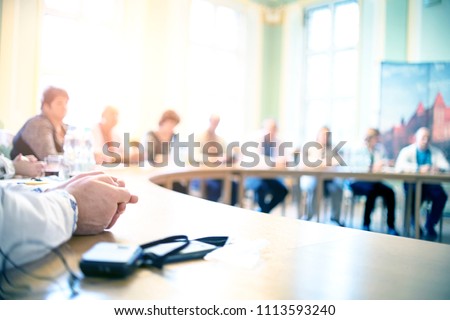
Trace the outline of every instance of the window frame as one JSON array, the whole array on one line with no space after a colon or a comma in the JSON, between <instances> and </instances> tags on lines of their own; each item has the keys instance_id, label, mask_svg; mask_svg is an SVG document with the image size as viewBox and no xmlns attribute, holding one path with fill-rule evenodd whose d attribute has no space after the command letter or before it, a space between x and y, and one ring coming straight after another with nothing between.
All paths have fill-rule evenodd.
<instances>
[{"instance_id":1,"label":"window frame","mask_svg":"<svg viewBox=\"0 0 450 320\"><path fill-rule=\"evenodd\" d=\"M302 110L305 115L302 136L309 138L315 138L315 134L320 126L313 130L308 130L309 115L311 111L309 106L317 100L327 106L327 109L321 111L330 113L328 119L323 119L321 126L326 125L331 127L331 130L336 132L340 131L334 122L333 115L335 112L335 105L340 105L344 102L350 102L354 109L353 122L357 123L358 108L359 88L358 80L360 69L359 60L360 62L360 41L361 7L358 0L333 0L311 5L304 8L303 17L303 32L302 63L304 72L302 76L302 88L301 86L302 97L301 102L303 107ZM334 42L335 38L336 8L341 5L356 3L358 6L359 15L358 22L358 39L355 44L343 47L337 47ZM340 96L336 94L334 88L336 87L334 73L336 54L349 51L355 52L357 58L355 62L355 82L353 90L354 95L346 96ZM330 26L331 30L331 44L327 49L319 50L309 49L310 30L308 25L311 12L322 9L327 7L331 12L331 22ZM308 91L308 79L310 66L308 62L311 57L320 55L321 54L326 55L330 62L330 67L328 71L328 78L330 82L329 92L324 96L318 97L310 97ZM354 137L357 133L356 125L351 130L347 130L346 138Z\"/></svg>"},{"instance_id":2,"label":"window frame","mask_svg":"<svg viewBox=\"0 0 450 320\"><path fill-rule=\"evenodd\" d=\"M203 0L214 7L214 16L217 17L217 11L221 6L234 11L237 16L237 23L239 36L234 50L227 48L226 49L218 45L215 41L207 43L208 42L196 41L199 39L193 39L189 29L188 44L188 54L189 54L187 66L189 71L187 75L187 86L190 93L187 99L187 107L190 108L195 104L195 98L191 98L203 89L192 90L191 80L192 64L193 59L196 60L191 55L195 48L212 51L216 55L219 53L231 54L236 58L237 66L240 71L239 77L243 77L242 81L243 87L239 87L238 91L234 92L229 92L227 87L221 88L222 92L225 91L220 97L230 99L238 99L238 106L235 111L241 110L240 106L244 107L247 101L246 92L246 79L248 76L246 68L246 60L247 56L246 39L248 31L247 21L241 5L237 5L233 2L229 2L212 0ZM219 113L224 121L219 125L218 130L219 135L223 136L226 140L230 141L237 138L245 133L245 117L240 119L234 119L234 124L230 120L230 112L226 112L222 109L212 109L211 113ZM200 126L206 129L207 125L206 121L211 114L203 114L196 125L195 121L191 123L196 130ZM204 105L195 109L195 111L205 113ZM192 13L189 13L189 19L192 19ZM218 22L215 18L214 25ZM190 3L192 7L194 0ZM191 24L189 21L189 28L191 28ZM240 128L235 127L240 125ZM235 130L228 130L232 128Z\"/></svg>"}]
</instances>

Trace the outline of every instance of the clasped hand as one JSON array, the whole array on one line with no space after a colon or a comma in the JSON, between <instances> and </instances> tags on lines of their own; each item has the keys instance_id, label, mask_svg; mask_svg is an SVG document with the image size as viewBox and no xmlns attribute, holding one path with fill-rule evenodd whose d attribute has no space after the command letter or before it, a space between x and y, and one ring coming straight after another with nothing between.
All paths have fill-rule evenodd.
<instances>
[{"instance_id":1,"label":"clasped hand","mask_svg":"<svg viewBox=\"0 0 450 320\"><path fill-rule=\"evenodd\" d=\"M80 235L85 235L96 234L112 227L120 216L125 210L127 204L138 202L138 197L130 193L125 187L125 182L102 172L90 172L77 175L66 182L53 189L61 189L65 190L74 196L77 202L78 208L78 219L75 234Z\"/></svg>"}]
</instances>

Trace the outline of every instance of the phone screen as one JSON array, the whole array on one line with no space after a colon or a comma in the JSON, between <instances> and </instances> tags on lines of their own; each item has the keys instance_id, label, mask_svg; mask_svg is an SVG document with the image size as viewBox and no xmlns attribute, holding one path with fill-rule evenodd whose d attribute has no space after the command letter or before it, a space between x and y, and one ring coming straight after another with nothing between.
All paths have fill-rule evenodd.
<instances>
[{"instance_id":1,"label":"phone screen","mask_svg":"<svg viewBox=\"0 0 450 320\"><path fill-rule=\"evenodd\" d=\"M200 241L192 240L187 247L183 249L179 252L168 256L165 260L166 263L173 262L183 261L202 258L208 253L218 248L217 246L206 243ZM174 242L168 243L160 244L156 246L144 249L144 253L152 253L157 255L162 256L175 249L180 246L180 242Z\"/></svg>"}]
</instances>

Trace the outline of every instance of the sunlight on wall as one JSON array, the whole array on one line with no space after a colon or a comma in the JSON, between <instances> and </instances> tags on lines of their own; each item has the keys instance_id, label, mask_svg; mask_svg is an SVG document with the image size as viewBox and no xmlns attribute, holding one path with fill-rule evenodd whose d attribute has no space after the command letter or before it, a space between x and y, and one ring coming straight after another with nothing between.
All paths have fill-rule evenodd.
<instances>
[{"instance_id":1,"label":"sunlight on wall","mask_svg":"<svg viewBox=\"0 0 450 320\"><path fill-rule=\"evenodd\" d=\"M40 101L43 90L50 85L62 87L70 93L69 110L65 122L74 125L88 127L99 121L102 109L107 105L115 105L120 111L119 125L123 131L130 132L134 139L138 139L147 131L156 127L160 116L166 109L176 109L182 120L177 131L193 132L206 126L209 115L214 112L222 114L223 121L219 129L232 138L251 128L257 127L248 124L256 123L260 89L253 84L259 77L261 42L259 6L244 0L212 1L195 0L135 1L113 0L42 0L31 3L24 0L4 0L3 7L2 39L0 62L2 73L0 77L0 109L5 126L16 132L26 119L40 112ZM205 8L213 8L215 15L211 16L201 10L191 10L199 6ZM16 113L8 106L21 106ZM23 63L22 58L26 59L28 67Z\"/></svg>"},{"instance_id":2,"label":"sunlight on wall","mask_svg":"<svg viewBox=\"0 0 450 320\"><path fill-rule=\"evenodd\" d=\"M115 105L123 112L132 113L137 105L130 105L127 99L130 84L135 80L132 73L138 68L137 60L129 60L126 42L126 31L122 17L123 7L122 1L63 1L45 0L44 5L44 11L41 36L41 53L39 87L39 94L50 85L59 86L66 89L70 95L69 111L65 121L76 126L90 126L99 120L102 109L107 105ZM122 124L126 125L127 119L122 116Z\"/></svg>"},{"instance_id":3,"label":"sunlight on wall","mask_svg":"<svg viewBox=\"0 0 450 320\"><path fill-rule=\"evenodd\" d=\"M235 117L245 107L243 98L246 91L246 84L245 79L246 75L245 64L246 25L242 14L228 7L213 4L207 1L199 0L194 0L192 4L190 24L189 58L188 99L188 106L189 112L187 119L192 131L196 131L207 128L209 115L213 113L221 114L222 122L218 129L220 133L230 136L235 135L232 139L237 139L243 132L244 126L243 117Z\"/></svg>"}]
</instances>

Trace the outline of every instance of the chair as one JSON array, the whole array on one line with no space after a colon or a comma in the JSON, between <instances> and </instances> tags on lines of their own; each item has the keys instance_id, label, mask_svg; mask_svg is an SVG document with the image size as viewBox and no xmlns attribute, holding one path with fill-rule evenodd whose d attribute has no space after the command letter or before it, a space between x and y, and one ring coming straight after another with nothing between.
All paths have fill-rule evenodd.
<instances>
[{"instance_id":1,"label":"chair","mask_svg":"<svg viewBox=\"0 0 450 320\"><path fill-rule=\"evenodd\" d=\"M247 208L251 210L257 210L259 206L258 207L256 192L252 189L246 189L244 193L244 208ZM282 216L286 216L286 199L285 199L279 204L281 207L281 214Z\"/></svg>"},{"instance_id":2,"label":"chair","mask_svg":"<svg viewBox=\"0 0 450 320\"><path fill-rule=\"evenodd\" d=\"M348 227L353 227L354 215L355 205L360 202L365 201L365 196L355 195L349 186L345 185L343 196L343 203L346 208L345 213L345 217L344 221Z\"/></svg>"},{"instance_id":3,"label":"chair","mask_svg":"<svg viewBox=\"0 0 450 320\"><path fill-rule=\"evenodd\" d=\"M440 220L439 221L439 226L438 241L441 242L442 242L443 230L444 219L449 218L450 218L450 212L446 212L445 209ZM429 214L431 209L432 203L431 201L425 200L422 206L423 210L420 211L423 212L424 212L426 217Z\"/></svg>"},{"instance_id":4,"label":"chair","mask_svg":"<svg viewBox=\"0 0 450 320\"><path fill-rule=\"evenodd\" d=\"M346 185L344 189L344 203L347 203L348 211L347 209L348 214L346 214L345 221L346 225L353 228L354 215L355 205L358 203L365 204L366 199L366 195L355 194L350 187ZM375 204L375 208L374 211L377 211L376 208L380 208L382 213L382 217L380 219L380 230L383 230L385 223L384 224L386 210L383 201L380 197L377 197ZM349 222L348 220L349 215ZM373 211L372 214L373 216Z\"/></svg>"},{"instance_id":5,"label":"chair","mask_svg":"<svg viewBox=\"0 0 450 320\"><path fill-rule=\"evenodd\" d=\"M348 191L344 193L345 200L346 198L345 203L350 203L346 205L350 208L345 212L349 212L346 214L345 221L346 225L350 227L353 227L355 205L359 203L361 204L365 203L366 197L367 196L354 194L351 190L346 190ZM348 218L347 216L349 216L349 220Z\"/></svg>"},{"instance_id":6,"label":"chair","mask_svg":"<svg viewBox=\"0 0 450 320\"><path fill-rule=\"evenodd\" d=\"M312 196L308 193L311 191L302 190L300 186L297 191L299 193L298 200L298 207L299 205L298 214L298 218L300 218L303 220L312 220L313 217L316 213L310 215L309 217L309 206L312 205L312 201L308 198Z\"/></svg>"},{"instance_id":7,"label":"chair","mask_svg":"<svg viewBox=\"0 0 450 320\"><path fill-rule=\"evenodd\" d=\"M298 199L293 200L297 208L298 218L303 220L316 221L313 217L317 216L317 211L308 216L309 209L308 205L312 205L308 199L309 195L309 191L301 190L300 189L295 191L299 193ZM321 209L319 213L319 222L325 222L331 220L330 214L332 206L332 201L330 195L326 196L324 192L322 195L323 196L322 200Z\"/></svg>"},{"instance_id":8,"label":"chair","mask_svg":"<svg viewBox=\"0 0 450 320\"><path fill-rule=\"evenodd\" d=\"M256 210L259 208L258 203L257 195L254 188L256 186L252 183L250 184L245 186L244 193L243 206L252 210ZM294 196L293 193L298 189L294 189L299 186L293 185L290 183L285 183L288 181L283 180L283 181L285 185L288 190L288 194L279 205L281 208L281 214L282 216L286 216L286 205L287 199L290 195ZM252 181L256 181L257 180L252 178L251 177Z\"/></svg>"},{"instance_id":9,"label":"chair","mask_svg":"<svg viewBox=\"0 0 450 320\"><path fill-rule=\"evenodd\" d=\"M314 216L318 214L315 210L319 210L319 208L313 210L310 208L315 208L315 201L317 201L315 198L315 192L317 192L317 181L314 177L309 175L305 175L300 177L296 183L294 184L295 188L294 192L298 194L298 195L295 201L298 205L298 217L304 220L308 220L312 221ZM323 209L324 213L328 212L329 206L325 192L323 192L321 202L324 202L320 209ZM319 213L319 218L323 216L320 211Z\"/></svg>"},{"instance_id":10,"label":"chair","mask_svg":"<svg viewBox=\"0 0 450 320\"><path fill-rule=\"evenodd\" d=\"M450 218L450 212L448 212L444 211L440 220L439 225L439 242L442 242L443 230L444 219L449 218Z\"/></svg>"},{"instance_id":11,"label":"chair","mask_svg":"<svg viewBox=\"0 0 450 320\"><path fill-rule=\"evenodd\" d=\"M323 181L323 192L321 192L321 199L317 199L320 195L317 194L318 185L306 179L302 189L302 181L298 187L298 191L300 195L299 199L297 201L299 206L298 215L300 217L304 220L312 220L315 215L316 217L316 221L326 223L329 221L333 221L343 227L346 224L341 224L341 214L339 214L339 221L336 221L333 216L333 202L338 201L340 205L339 211L342 212L342 207L344 203L344 199L345 185L339 180L332 179L334 180L327 180ZM333 183L330 185L327 183Z\"/></svg>"}]
</instances>

